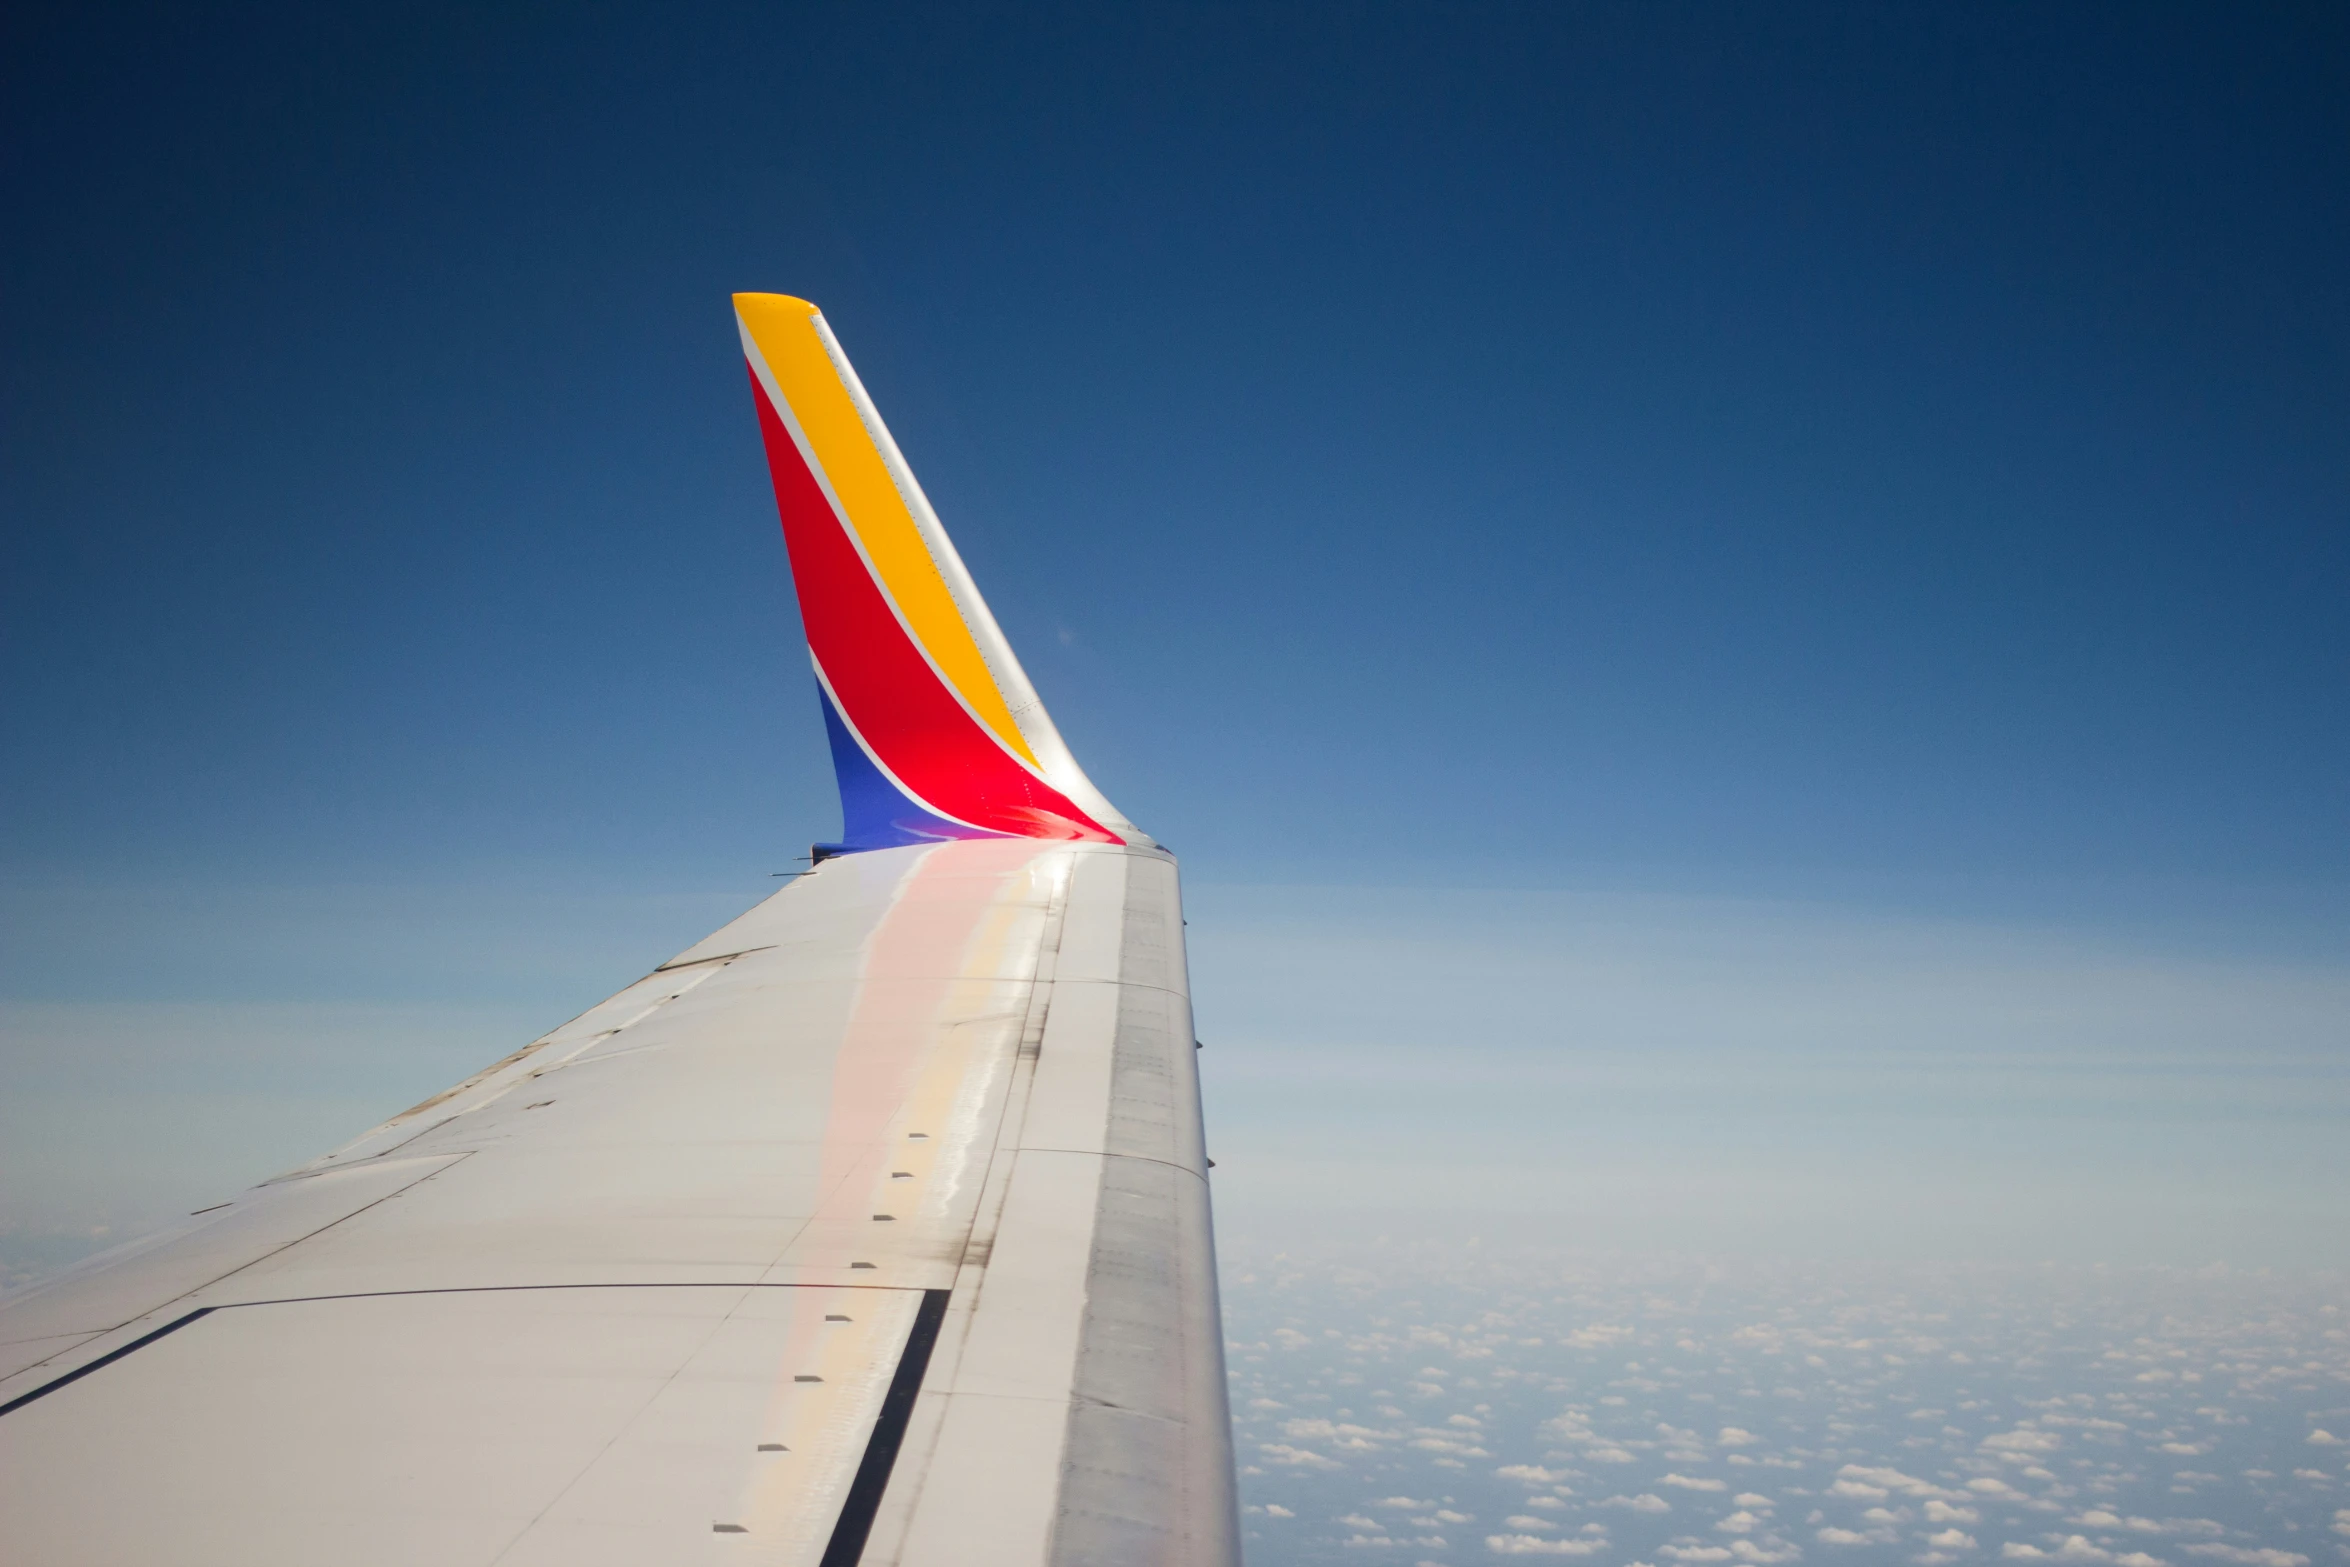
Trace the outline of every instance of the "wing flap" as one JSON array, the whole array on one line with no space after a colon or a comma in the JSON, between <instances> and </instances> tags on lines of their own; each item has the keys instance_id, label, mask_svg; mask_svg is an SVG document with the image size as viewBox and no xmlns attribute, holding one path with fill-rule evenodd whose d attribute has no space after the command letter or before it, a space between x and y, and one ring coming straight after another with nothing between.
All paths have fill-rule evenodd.
<instances>
[{"instance_id":1,"label":"wing flap","mask_svg":"<svg viewBox=\"0 0 2350 1567\"><path fill-rule=\"evenodd\" d=\"M986 1240L985 1265L957 1291L970 1299L925 1393L926 1462L898 1496L883 1539L898 1553L877 1559L929 1565L967 1561L972 1528L1008 1542L1001 1561L1223 1563L1239 1561L1232 1453L1192 1028L1180 942L1181 906L1172 864L1153 855L1096 856L1079 862L1054 953L1052 995L1028 1092L1004 1136L1013 1150L1002 1215ZM1034 1482L1050 1452L1051 1484Z\"/></svg>"}]
</instances>

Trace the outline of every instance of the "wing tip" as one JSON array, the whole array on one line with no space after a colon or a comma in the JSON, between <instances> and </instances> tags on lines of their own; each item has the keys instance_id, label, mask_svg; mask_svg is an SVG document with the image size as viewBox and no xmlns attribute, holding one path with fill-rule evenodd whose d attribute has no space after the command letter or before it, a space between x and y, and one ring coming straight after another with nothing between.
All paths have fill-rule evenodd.
<instances>
[{"instance_id":1,"label":"wing tip","mask_svg":"<svg viewBox=\"0 0 2350 1567\"><path fill-rule=\"evenodd\" d=\"M820 314L818 307L810 301L785 294L749 291L732 293L731 300L737 314L747 320L753 317L807 319Z\"/></svg>"}]
</instances>

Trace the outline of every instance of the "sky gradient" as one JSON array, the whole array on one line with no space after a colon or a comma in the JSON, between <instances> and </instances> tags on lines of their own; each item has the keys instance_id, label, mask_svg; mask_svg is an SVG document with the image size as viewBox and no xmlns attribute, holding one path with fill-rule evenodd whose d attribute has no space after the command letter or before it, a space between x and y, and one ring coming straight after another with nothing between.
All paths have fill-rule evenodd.
<instances>
[{"instance_id":1,"label":"sky gradient","mask_svg":"<svg viewBox=\"0 0 2350 1567\"><path fill-rule=\"evenodd\" d=\"M1527 1211L1593 1225L1590 1190L1637 1189L1651 1242L1715 1244L1741 1201L1767 1243L1834 1248L1821 1193L1864 1191L1896 1229L1956 1191L1988 1215L1968 1246L2350 1259L2350 1210L2324 1154L2350 1126L2350 721L2350 27L2339 7L1631 5L1501 7L60 9L12 13L0 107L11 240L0 252L0 663L7 1228L114 1223L312 1153L580 1009L747 904L839 817L726 295L784 290L823 306L1082 763L1120 809L1183 855L1225 1208L1400 1204L1507 1123L1542 1153ZM1712 1089L1724 1051L1766 1073L1729 1136ZM2055 1227L2035 1189L2087 1206Z\"/></svg>"}]
</instances>

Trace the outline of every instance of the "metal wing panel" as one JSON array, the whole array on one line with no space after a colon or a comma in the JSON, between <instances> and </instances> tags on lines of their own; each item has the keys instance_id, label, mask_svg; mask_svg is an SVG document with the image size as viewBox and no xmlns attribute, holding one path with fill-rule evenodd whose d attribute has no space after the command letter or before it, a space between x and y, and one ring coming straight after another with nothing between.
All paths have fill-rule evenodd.
<instances>
[{"instance_id":1,"label":"metal wing panel","mask_svg":"<svg viewBox=\"0 0 2350 1567\"><path fill-rule=\"evenodd\" d=\"M754 1466L805 1481L823 1503L858 1462L877 1398L872 1379L798 1385L791 1370L846 1352L893 1359L912 1297L896 1291L659 1287L422 1293L222 1308L68 1388L0 1418L0 1556L12 1564L575 1563L682 1561L746 1539L714 1534ZM760 1454L759 1445L780 1433L792 1451Z\"/></svg>"},{"instance_id":2,"label":"metal wing panel","mask_svg":"<svg viewBox=\"0 0 2350 1567\"><path fill-rule=\"evenodd\" d=\"M0 1388L0 1555L13 1563L567 1562L867 1563L1236 1560L1225 1410L1173 865L1155 850L989 839L836 859L614 998L472 1081L148 1248L0 1303L0 1337L25 1363Z\"/></svg>"}]
</instances>

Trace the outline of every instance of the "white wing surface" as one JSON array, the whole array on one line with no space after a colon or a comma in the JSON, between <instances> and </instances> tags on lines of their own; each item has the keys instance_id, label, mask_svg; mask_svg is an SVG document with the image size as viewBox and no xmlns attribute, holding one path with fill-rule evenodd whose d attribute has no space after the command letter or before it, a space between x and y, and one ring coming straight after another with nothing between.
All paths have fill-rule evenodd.
<instances>
[{"instance_id":1,"label":"white wing surface","mask_svg":"<svg viewBox=\"0 0 2350 1567\"><path fill-rule=\"evenodd\" d=\"M1231 1452L1177 870L1078 774L983 607L957 614L980 658L926 660L939 684L1001 670L1010 745L982 700L953 703L995 755L966 769L876 704L890 693L808 617L853 840L776 896L559 1030L326 1156L158 1236L0 1300L0 1561L15 1567L320 1564L930 1564L1238 1563ZM887 565L858 556L920 651ZM871 776L922 794L911 807L875 806ZM833 592L793 537L800 593ZM806 463L834 492L853 490L816 453ZM763 423L791 427L761 390Z\"/></svg>"}]
</instances>

